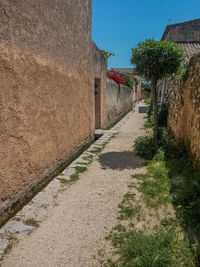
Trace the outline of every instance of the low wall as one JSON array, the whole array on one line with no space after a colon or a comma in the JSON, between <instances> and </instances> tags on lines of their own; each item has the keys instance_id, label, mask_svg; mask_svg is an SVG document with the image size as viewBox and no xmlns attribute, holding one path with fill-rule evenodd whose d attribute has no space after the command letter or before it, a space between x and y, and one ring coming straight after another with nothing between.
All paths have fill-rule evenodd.
<instances>
[{"instance_id":1,"label":"low wall","mask_svg":"<svg viewBox=\"0 0 200 267\"><path fill-rule=\"evenodd\" d=\"M107 78L106 102L107 107L106 114L107 112L106 126L108 127L110 126L122 116L126 113L132 108L133 102L133 91L130 87L120 85L111 79Z\"/></svg>"},{"instance_id":2,"label":"low wall","mask_svg":"<svg viewBox=\"0 0 200 267\"><path fill-rule=\"evenodd\" d=\"M190 148L192 153L200 160L200 55L193 57L190 61L188 71L188 75L186 83L180 82L176 79L172 79L168 84L168 91L167 96L169 104L169 112L168 123L173 132L177 138L182 139Z\"/></svg>"}]
</instances>

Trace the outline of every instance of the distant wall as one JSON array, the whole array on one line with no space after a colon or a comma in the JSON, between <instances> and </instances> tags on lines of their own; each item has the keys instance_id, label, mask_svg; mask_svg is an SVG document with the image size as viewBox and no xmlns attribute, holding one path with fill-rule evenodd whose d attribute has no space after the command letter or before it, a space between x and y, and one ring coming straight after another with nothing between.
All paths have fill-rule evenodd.
<instances>
[{"instance_id":1,"label":"distant wall","mask_svg":"<svg viewBox=\"0 0 200 267\"><path fill-rule=\"evenodd\" d=\"M191 21L187 22L169 25L167 27L162 39L167 40L165 41L180 42L186 42L184 41L191 42L200 42L200 19L198 19Z\"/></svg>"},{"instance_id":2,"label":"distant wall","mask_svg":"<svg viewBox=\"0 0 200 267\"><path fill-rule=\"evenodd\" d=\"M129 87L117 84L116 82L111 79L107 78L107 86L106 95L107 111L106 109L107 116L106 125L107 127L114 123L121 116L131 109L133 104L133 90Z\"/></svg>"},{"instance_id":3,"label":"distant wall","mask_svg":"<svg viewBox=\"0 0 200 267\"><path fill-rule=\"evenodd\" d=\"M193 154L200 160L200 55L196 55L190 60L188 72L188 79L184 84L173 78L167 84L168 88L167 92L167 96L169 104L169 116L168 121L169 125L177 138L182 139L185 143L189 145Z\"/></svg>"},{"instance_id":4,"label":"distant wall","mask_svg":"<svg viewBox=\"0 0 200 267\"><path fill-rule=\"evenodd\" d=\"M105 78L106 68L106 60L99 52L91 40L91 26L92 0L75 0L71 1L59 0L30 1L26 0L15 1L11 0L0 1L0 123L0 203L27 186L33 184L45 171L59 163L61 159L69 155L78 146L86 143L94 137L94 87L95 77ZM105 116L102 112L102 126L105 121ZM106 94L102 93L102 100ZM101 88L105 88L105 83Z\"/></svg>"},{"instance_id":5,"label":"distant wall","mask_svg":"<svg viewBox=\"0 0 200 267\"><path fill-rule=\"evenodd\" d=\"M99 117L100 122L100 126L101 128L105 128L106 124L106 89L107 83L106 85L107 69L107 61L105 57L101 52L94 42L91 42L91 49L90 49L92 57L91 56L92 63L91 61L92 70L92 74L93 84L91 89L92 91L92 95L93 101L95 98L95 79L99 79L100 83L100 119ZM92 121L93 129L95 128L95 101L93 104L93 117Z\"/></svg>"}]
</instances>

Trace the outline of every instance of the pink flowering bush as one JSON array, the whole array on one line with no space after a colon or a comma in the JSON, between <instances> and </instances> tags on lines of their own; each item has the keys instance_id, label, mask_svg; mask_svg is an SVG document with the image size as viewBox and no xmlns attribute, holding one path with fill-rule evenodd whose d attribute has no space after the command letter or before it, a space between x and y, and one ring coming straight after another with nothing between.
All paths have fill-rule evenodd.
<instances>
[{"instance_id":1,"label":"pink flowering bush","mask_svg":"<svg viewBox=\"0 0 200 267\"><path fill-rule=\"evenodd\" d=\"M119 74L113 73L115 74L109 74L108 78L109 77L111 79L112 79L119 84L124 84L125 80L118 75Z\"/></svg>"}]
</instances>

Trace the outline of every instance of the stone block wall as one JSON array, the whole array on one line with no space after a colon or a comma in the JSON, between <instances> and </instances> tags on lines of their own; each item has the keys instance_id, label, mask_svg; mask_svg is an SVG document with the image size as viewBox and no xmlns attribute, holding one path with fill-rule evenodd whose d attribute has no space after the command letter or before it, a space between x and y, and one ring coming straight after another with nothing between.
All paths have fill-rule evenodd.
<instances>
[{"instance_id":1,"label":"stone block wall","mask_svg":"<svg viewBox=\"0 0 200 267\"><path fill-rule=\"evenodd\" d=\"M200 19L195 19L195 20L183 22L183 23L172 24L167 26L162 38L163 40L175 42L200 42Z\"/></svg>"},{"instance_id":2,"label":"stone block wall","mask_svg":"<svg viewBox=\"0 0 200 267\"><path fill-rule=\"evenodd\" d=\"M188 76L187 80L184 84L173 77L167 84L168 88L168 96L167 94L169 105L169 116L168 121L169 125L176 137L183 140L185 144L189 145L193 154L200 160L200 55L197 55L190 59L188 70Z\"/></svg>"},{"instance_id":3,"label":"stone block wall","mask_svg":"<svg viewBox=\"0 0 200 267\"><path fill-rule=\"evenodd\" d=\"M129 87L117 84L116 82L111 79L107 78L107 82L106 99L107 107L106 114L107 112L106 126L108 127L110 126L117 120L132 108L134 97L133 93L133 89Z\"/></svg>"},{"instance_id":4,"label":"stone block wall","mask_svg":"<svg viewBox=\"0 0 200 267\"><path fill-rule=\"evenodd\" d=\"M0 6L0 102L0 204L27 186L31 185L52 166L56 166L61 160L69 155L76 147L86 143L94 137L94 84L96 75L103 79L106 74L106 59L98 52L91 39L91 26L92 0L75 0L71 1L59 0L22 0L18 1L8 0L1 0ZM102 115L102 126L106 115Z\"/></svg>"}]
</instances>

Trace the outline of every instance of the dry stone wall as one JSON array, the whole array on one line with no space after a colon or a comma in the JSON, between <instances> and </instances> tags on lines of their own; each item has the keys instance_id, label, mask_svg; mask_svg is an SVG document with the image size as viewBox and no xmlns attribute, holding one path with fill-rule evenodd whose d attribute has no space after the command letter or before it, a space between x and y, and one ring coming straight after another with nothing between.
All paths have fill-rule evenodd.
<instances>
[{"instance_id":1,"label":"dry stone wall","mask_svg":"<svg viewBox=\"0 0 200 267\"><path fill-rule=\"evenodd\" d=\"M182 139L186 144L190 146L192 153L200 160L200 55L196 55L190 60L188 70L188 75L186 83L181 82L174 78L170 79L172 80L168 82L168 91L169 113L168 123L177 138Z\"/></svg>"}]
</instances>

